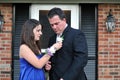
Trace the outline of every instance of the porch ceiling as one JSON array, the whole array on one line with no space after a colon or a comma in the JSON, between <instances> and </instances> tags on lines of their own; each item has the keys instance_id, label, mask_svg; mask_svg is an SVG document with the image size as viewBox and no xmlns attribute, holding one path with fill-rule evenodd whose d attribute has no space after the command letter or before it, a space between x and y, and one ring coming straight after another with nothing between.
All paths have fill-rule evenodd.
<instances>
[{"instance_id":1,"label":"porch ceiling","mask_svg":"<svg viewBox=\"0 0 120 80\"><path fill-rule=\"evenodd\" d=\"M0 3L118 3L116 4L120 3L120 0L0 0Z\"/></svg>"}]
</instances>

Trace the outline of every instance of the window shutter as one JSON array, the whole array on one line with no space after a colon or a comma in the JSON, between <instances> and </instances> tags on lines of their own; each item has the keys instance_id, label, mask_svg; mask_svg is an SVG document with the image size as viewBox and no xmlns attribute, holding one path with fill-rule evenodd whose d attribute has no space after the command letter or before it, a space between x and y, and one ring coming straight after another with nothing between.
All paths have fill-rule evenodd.
<instances>
[{"instance_id":1,"label":"window shutter","mask_svg":"<svg viewBox=\"0 0 120 80\"><path fill-rule=\"evenodd\" d=\"M12 66L13 72L13 79L15 80L19 80L19 68L20 70L19 63L19 51L20 41L21 39L20 38L22 26L24 22L28 19L29 19L29 14L28 16L29 12L29 5L27 4L15 4L15 28L14 26L15 30L14 28L15 31L12 32L14 32L13 35L14 36L13 39L14 40L13 43L13 54L14 52L13 57L13 68Z\"/></svg>"},{"instance_id":2,"label":"window shutter","mask_svg":"<svg viewBox=\"0 0 120 80\"><path fill-rule=\"evenodd\" d=\"M97 48L96 43L96 31L95 18L96 14L95 16L95 5L91 5L90 3L90 5L86 4L84 5L82 5L81 8L81 29L85 34L87 40L88 46L88 63L86 67L85 68L85 72L87 76L88 80L96 80L95 77L96 79L96 74L95 76L96 70L96 46Z\"/></svg>"}]
</instances>

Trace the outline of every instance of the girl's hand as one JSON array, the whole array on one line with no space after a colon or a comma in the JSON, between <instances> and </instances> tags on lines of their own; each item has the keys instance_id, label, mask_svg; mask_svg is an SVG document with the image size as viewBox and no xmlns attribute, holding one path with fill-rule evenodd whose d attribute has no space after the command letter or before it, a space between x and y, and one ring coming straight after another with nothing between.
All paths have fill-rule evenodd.
<instances>
[{"instance_id":1,"label":"girl's hand","mask_svg":"<svg viewBox=\"0 0 120 80\"><path fill-rule=\"evenodd\" d=\"M59 50L62 46L62 42L55 42L57 43L53 44L53 46L55 50Z\"/></svg>"},{"instance_id":2,"label":"girl's hand","mask_svg":"<svg viewBox=\"0 0 120 80\"><path fill-rule=\"evenodd\" d=\"M48 72L51 68L51 62L49 60L45 65L45 68Z\"/></svg>"}]
</instances>

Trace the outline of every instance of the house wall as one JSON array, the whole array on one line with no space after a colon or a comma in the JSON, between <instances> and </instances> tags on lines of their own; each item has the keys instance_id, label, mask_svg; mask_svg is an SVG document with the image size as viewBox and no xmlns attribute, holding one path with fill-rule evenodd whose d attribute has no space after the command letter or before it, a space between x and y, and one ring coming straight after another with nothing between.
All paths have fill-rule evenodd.
<instances>
[{"instance_id":1,"label":"house wall","mask_svg":"<svg viewBox=\"0 0 120 80\"><path fill-rule=\"evenodd\" d=\"M0 4L0 6L1 14L4 15L4 19L5 23L4 22L3 32L0 32L0 80L12 80L11 77L11 67L12 53L12 47L11 49L12 43L12 4Z\"/></svg>"},{"instance_id":2,"label":"house wall","mask_svg":"<svg viewBox=\"0 0 120 80\"><path fill-rule=\"evenodd\" d=\"M120 34L120 4L98 4L98 65L98 80L120 80ZM4 25L3 32L0 32L0 80L12 80L11 75L12 71L11 69L12 63L11 65L12 57L12 47L11 49L12 43L12 13L12 4L0 4L0 8L1 12L4 16L5 23ZM106 30L105 21L109 11L109 9L112 9L114 15L116 19L116 28L114 32L110 33L109 34Z\"/></svg>"},{"instance_id":3,"label":"house wall","mask_svg":"<svg viewBox=\"0 0 120 80\"><path fill-rule=\"evenodd\" d=\"M120 4L99 4L98 7L98 79L101 80L120 80ZM112 9L113 15L115 17L116 21L116 28L114 32L110 33L108 33L106 29L105 22L107 16L110 9Z\"/></svg>"}]
</instances>

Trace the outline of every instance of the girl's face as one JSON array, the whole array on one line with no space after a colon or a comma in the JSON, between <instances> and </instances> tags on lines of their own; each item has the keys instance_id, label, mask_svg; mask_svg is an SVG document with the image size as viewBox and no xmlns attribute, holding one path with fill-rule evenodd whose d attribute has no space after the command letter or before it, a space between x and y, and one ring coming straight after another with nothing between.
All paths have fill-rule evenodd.
<instances>
[{"instance_id":1,"label":"girl's face","mask_svg":"<svg viewBox=\"0 0 120 80\"><path fill-rule=\"evenodd\" d=\"M33 30L34 35L35 39L35 41L41 40L40 39L40 35L41 37L42 33L41 29L42 31L42 27L43 26L40 25L36 26Z\"/></svg>"}]
</instances>

